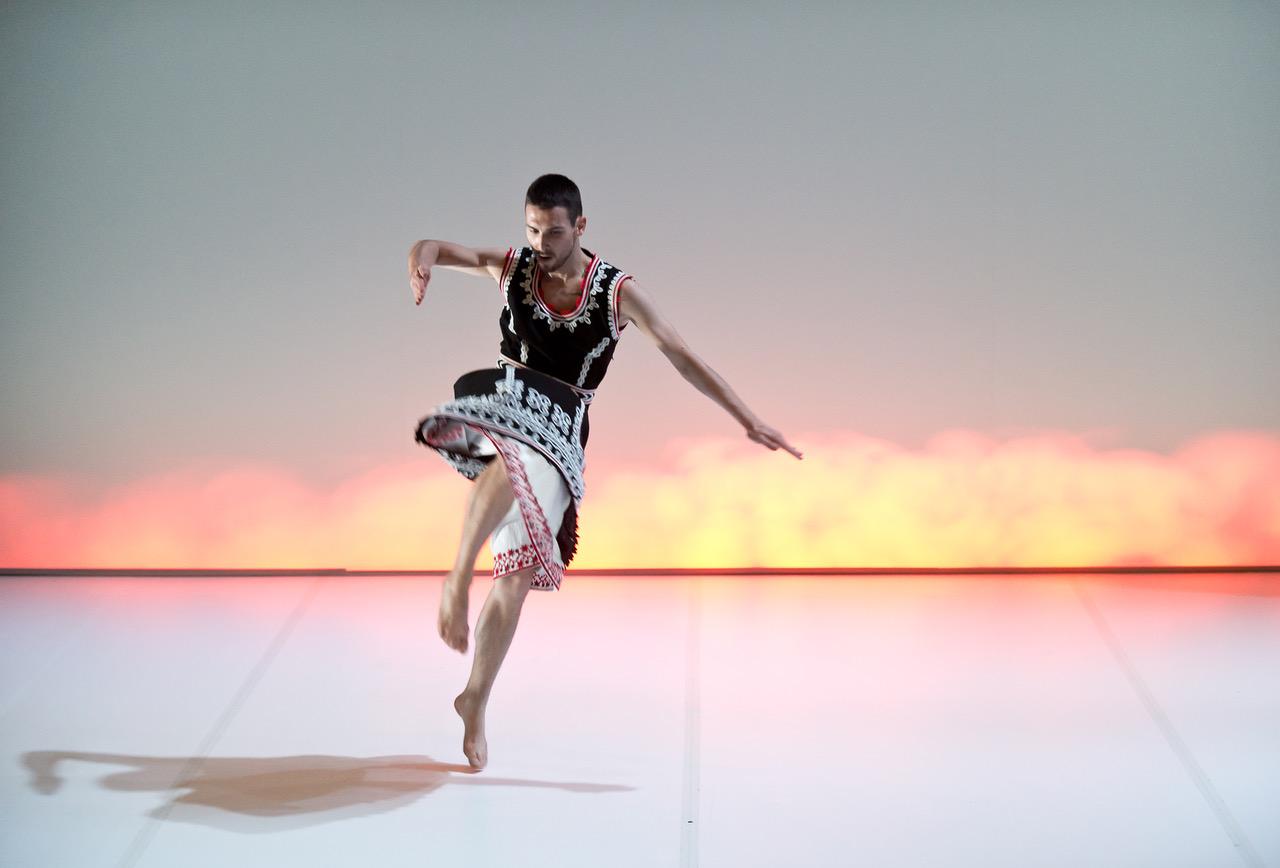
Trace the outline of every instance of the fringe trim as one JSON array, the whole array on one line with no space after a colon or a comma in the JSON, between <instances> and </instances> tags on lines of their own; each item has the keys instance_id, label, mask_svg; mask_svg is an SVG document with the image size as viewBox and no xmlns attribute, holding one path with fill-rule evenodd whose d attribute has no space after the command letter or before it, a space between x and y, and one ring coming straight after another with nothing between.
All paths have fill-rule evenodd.
<instances>
[{"instance_id":1,"label":"fringe trim","mask_svg":"<svg viewBox=\"0 0 1280 868\"><path fill-rule=\"evenodd\" d=\"M563 564L567 567L575 555L578 544L577 521L577 508L571 497L566 509L556 539Z\"/></svg>"}]
</instances>

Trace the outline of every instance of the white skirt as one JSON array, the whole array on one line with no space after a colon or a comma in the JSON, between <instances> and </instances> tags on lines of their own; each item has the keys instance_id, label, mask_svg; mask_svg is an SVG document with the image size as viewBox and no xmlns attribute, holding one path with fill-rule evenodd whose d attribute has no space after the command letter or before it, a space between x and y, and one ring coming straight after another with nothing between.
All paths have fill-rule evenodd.
<instances>
[{"instance_id":1,"label":"white skirt","mask_svg":"<svg viewBox=\"0 0 1280 868\"><path fill-rule=\"evenodd\" d=\"M475 445L474 454L499 456L504 463L515 495L511 506L489 538L493 559L493 575L494 579L536 566L530 587L535 590L558 591L565 568L555 539L572 496L562 474L537 450L518 440L469 426L468 437L473 432L483 435Z\"/></svg>"}]
</instances>

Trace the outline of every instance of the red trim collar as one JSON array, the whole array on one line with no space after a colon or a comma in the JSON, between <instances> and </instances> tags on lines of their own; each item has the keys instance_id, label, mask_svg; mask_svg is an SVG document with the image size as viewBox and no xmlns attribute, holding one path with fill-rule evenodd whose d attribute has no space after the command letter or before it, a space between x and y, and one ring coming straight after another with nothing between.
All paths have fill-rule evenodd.
<instances>
[{"instance_id":1,"label":"red trim collar","mask_svg":"<svg viewBox=\"0 0 1280 868\"><path fill-rule=\"evenodd\" d=\"M542 271L535 259L534 283L534 296L542 307L551 315L559 319L565 320L572 319L579 315L586 306L589 296L587 288L600 262L600 256L594 255L584 274L580 285L579 296L576 305L573 309L567 312L560 311L552 307L543 296L541 290L541 277Z\"/></svg>"}]
</instances>

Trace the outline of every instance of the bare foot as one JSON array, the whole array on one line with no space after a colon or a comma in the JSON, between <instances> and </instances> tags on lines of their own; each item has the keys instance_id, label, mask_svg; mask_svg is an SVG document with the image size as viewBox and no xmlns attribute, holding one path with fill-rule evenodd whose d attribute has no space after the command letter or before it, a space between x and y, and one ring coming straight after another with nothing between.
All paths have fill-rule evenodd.
<instances>
[{"instance_id":1,"label":"bare foot","mask_svg":"<svg viewBox=\"0 0 1280 868\"><path fill-rule=\"evenodd\" d=\"M450 575L443 583L438 621L438 631L447 646L461 653L465 653L468 645L468 586Z\"/></svg>"},{"instance_id":2,"label":"bare foot","mask_svg":"<svg viewBox=\"0 0 1280 868\"><path fill-rule=\"evenodd\" d=\"M487 763L487 742L484 731L484 707L464 691L455 698L454 705L456 711L464 722L464 730L463 751L470 765L477 770L484 768Z\"/></svg>"}]
</instances>

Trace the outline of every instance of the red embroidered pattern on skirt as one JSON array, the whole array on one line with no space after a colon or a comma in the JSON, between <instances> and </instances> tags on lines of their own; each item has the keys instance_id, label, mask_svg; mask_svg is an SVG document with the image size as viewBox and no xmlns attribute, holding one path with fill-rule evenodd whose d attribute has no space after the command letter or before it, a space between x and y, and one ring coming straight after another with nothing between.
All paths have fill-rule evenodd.
<instances>
[{"instance_id":1,"label":"red embroidered pattern on skirt","mask_svg":"<svg viewBox=\"0 0 1280 868\"><path fill-rule=\"evenodd\" d=\"M556 543L545 516L534 495L517 447L501 436L482 429L504 461L517 503L536 557L540 567L531 581L531 588L559 590L564 568L552 559L552 548Z\"/></svg>"},{"instance_id":2,"label":"red embroidered pattern on skirt","mask_svg":"<svg viewBox=\"0 0 1280 868\"><path fill-rule=\"evenodd\" d=\"M537 553L532 545L524 545L512 550L495 554L493 562L493 577L498 578L538 564Z\"/></svg>"}]
</instances>

